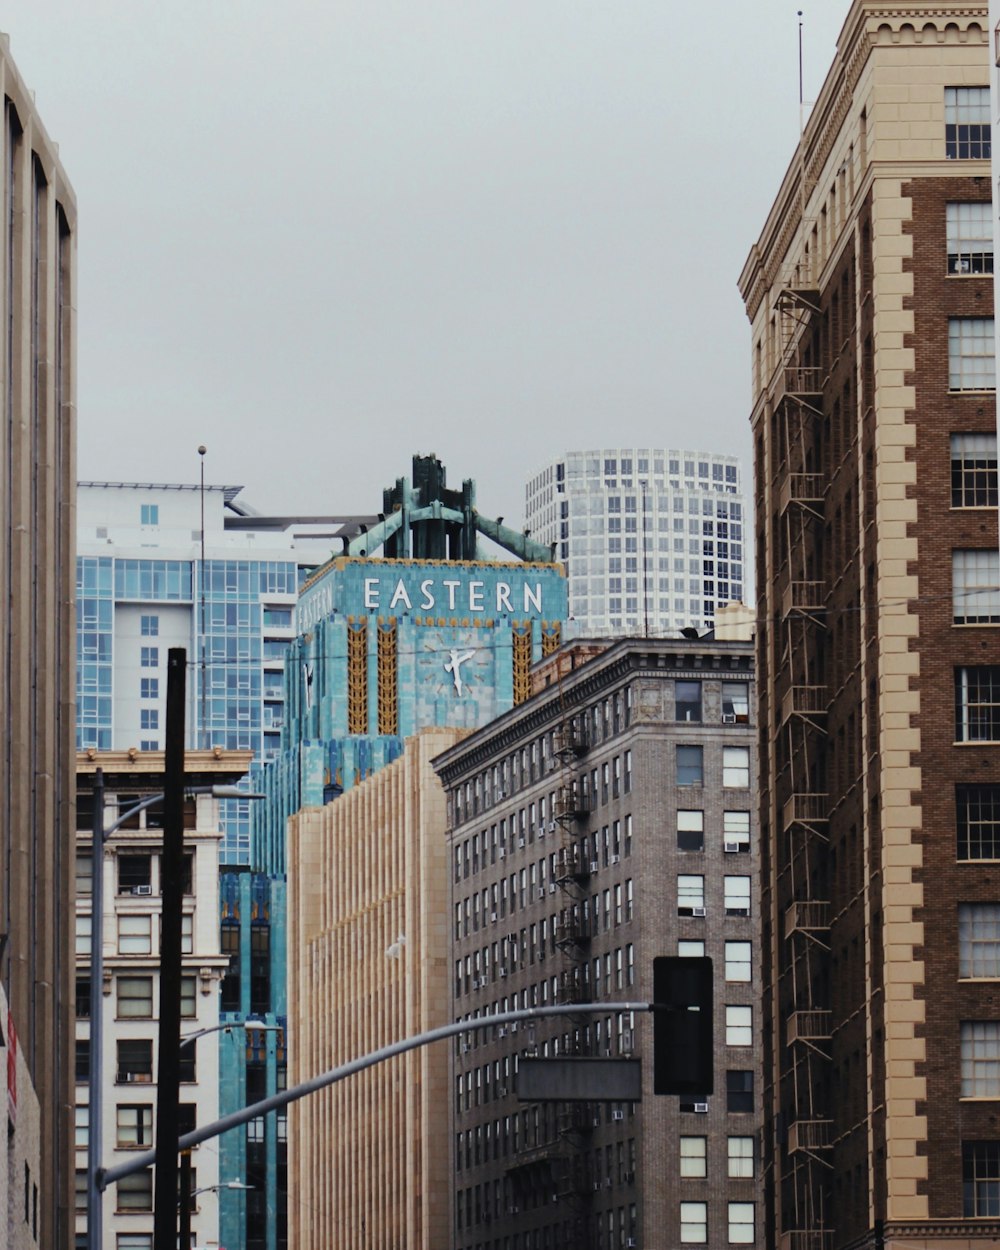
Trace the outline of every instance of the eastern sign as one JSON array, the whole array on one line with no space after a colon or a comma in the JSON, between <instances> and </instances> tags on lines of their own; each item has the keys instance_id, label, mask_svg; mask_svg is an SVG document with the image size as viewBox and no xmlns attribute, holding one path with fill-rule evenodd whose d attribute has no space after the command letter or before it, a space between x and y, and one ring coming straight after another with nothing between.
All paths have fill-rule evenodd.
<instances>
[{"instance_id":1,"label":"eastern sign","mask_svg":"<svg viewBox=\"0 0 1000 1250\"><path fill-rule=\"evenodd\" d=\"M526 565L523 573L515 566L443 564L435 567L420 562L338 561L302 593L298 607L298 629L304 632L335 611L343 615L417 615L561 620L566 615L566 583L560 569Z\"/></svg>"}]
</instances>

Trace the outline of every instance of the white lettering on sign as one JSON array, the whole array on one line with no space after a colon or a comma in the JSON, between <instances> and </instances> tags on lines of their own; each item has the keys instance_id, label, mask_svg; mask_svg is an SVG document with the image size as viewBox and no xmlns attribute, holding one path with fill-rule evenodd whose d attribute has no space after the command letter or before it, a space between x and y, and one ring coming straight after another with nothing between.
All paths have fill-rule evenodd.
<instances>
[{"instance_id":1,"label":"white lettering on sign","mask_svg":"<svg viewBox=\"0 0 1000 1250\"><path fill-rule=\"evenodd\" d=\"M543 583L539 581L518 583L499 581L488 591L486 582L478 579L466 581L455 578L425 578L417 583L410 579L370 576L362 579L362 599L365 612L392 611L412 611L480 614L495 611L496 615L543 614ZM334 589L331 581L313 587L300 602L297 615L297 625L300 632L307 632L320 620L334 612ZM352 610L341 605L341 610Z\"/></svg>"}]
</instances>

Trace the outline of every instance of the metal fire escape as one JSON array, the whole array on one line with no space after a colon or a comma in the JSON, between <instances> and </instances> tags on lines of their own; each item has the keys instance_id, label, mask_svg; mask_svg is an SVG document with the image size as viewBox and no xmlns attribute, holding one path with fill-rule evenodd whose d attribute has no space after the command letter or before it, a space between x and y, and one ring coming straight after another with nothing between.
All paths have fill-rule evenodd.
<instances>
[{"instance_id":1,"label":"metal fire escape","mask_svg":"<svg viewBox=\"0 0 1000 1250\"><path fill-rule=\"evenodd\" d=\"M828 992L830 921L825 847L828 839L829 799L826 775L827 717L830 694L826 683L827 591L823 566L825 480L819 459L824 377L815 330L820 316L819 290L806 281L802 266L777 296L776 309L781 358L773 390L777 517L775 590L780 590L780 652L776 668L774 724L781 816L780 846L775 848L779 896L785 902L779 1000L784 1019L786 1049L782 1058L781 1101L787 1134L783 1170L783 1250L828 1250L830 1224L828 1206L832 1160L832 1124L828 1100L831 1032Z\"/></svg>"}]
</instances>

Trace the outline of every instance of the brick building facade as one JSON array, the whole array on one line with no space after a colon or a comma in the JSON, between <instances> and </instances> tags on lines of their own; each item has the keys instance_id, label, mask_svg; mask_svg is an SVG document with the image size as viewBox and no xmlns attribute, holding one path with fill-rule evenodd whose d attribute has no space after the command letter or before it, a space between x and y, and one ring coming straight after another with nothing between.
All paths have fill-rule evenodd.
<instances>
[{"instance_id":1,"label":"brick building facade","mask_svg":"<svg viewBox=\"0 0 1000 1250\"><path fill-rule=\"evenodd\" d=\"M755 1243L759 1175L754 1146L759 1125L759 1021L755 1019L757 852L752 797L755 751L749 718L754 669L750 642L628 640L615 643L595 658L588 643L568 645L535 670L535 696L434 761L447 790L451 861L452 1018L474 1020L519 1007L608 1001L607 1014L546 1018L530 1026L471 1029L456 1042L452 1060L452 1247L488 1250L615 1250L711 1239L712 1244ZM652 1096L651 1021L615 1010L615 1001L648 1001L652 995L652 959L661 954L709 955L715 966L715 1092L680 1100ZM641 1102L522 1102L517 1095L518 1065L524 1055L635 1057L644 1059Z\"/></svg>"},{"instance_id":2,"label":"brick building facade","mask_svg":"<svg viewBox=\"0 0 1000 1250\"><path fill-rule=\"evenodd\" d=\"M837 56L740 285L753 326L755 476L759 638L762 883L765 1057L764 1146L769 1244L800 1250L867 1244L939 1245L956 1237L993 1240L1000 1208L1000 1134L997 1130L1000 948L996 759L1000 670L992 228L986 6L942 3L885 4L855 0L841 34Z\"/></svg>"}]
</instances>

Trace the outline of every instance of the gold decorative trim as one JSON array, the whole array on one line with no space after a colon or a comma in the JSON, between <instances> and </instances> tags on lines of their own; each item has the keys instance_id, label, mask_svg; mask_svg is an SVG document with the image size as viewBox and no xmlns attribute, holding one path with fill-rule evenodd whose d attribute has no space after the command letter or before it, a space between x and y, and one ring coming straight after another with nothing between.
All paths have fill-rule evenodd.
<instances>
[{"instance_id":1,"label":"gold decorative trim","mask_svg":"<svg viewBox=\"0 0 1000 1250\"><path fill-rule=\"evenodd\" d=\"M546 658L558 650L561 643L561 622L543 622L541 639L542 645L542 657Z\"/></svg>"},{"instance_id":2,"label":"gold decorative trim","mask_svg":"<svg viewBox=\"0 0 1000 1250\"><path fill-rule=\"evenodd\" d=\"M348 667L348 734L366 734L368 730L367 636L367 622L363 619L356 623L349 624L347 635Z\"/></svg>"},{"instance_id":3,"label":"gold decorative trim","mask_svg":"<svg viewBox=\"0 0 1000 1250\"><path fill-rule=\"evenodd\" d=\"M397 622L395 618L379 619L377 639L378 721L378 734L383 735L394 735L398 733L399 721L398 688L398 655Z\"/></svg>"},{"instance_id":4,"label":"gold decorative trim","mask_svg":"<svg viewBox=\"0 0 1000 1250\"><path fill-rule=\"evenodd\" d=\"M519 705L527 700L531 693L530 672L532 657L532 629L530 620L525 622L515 622L513 626L512 643L513 660L512 665L513 696L514 704Z\"/></svg>"}]
</instances>

